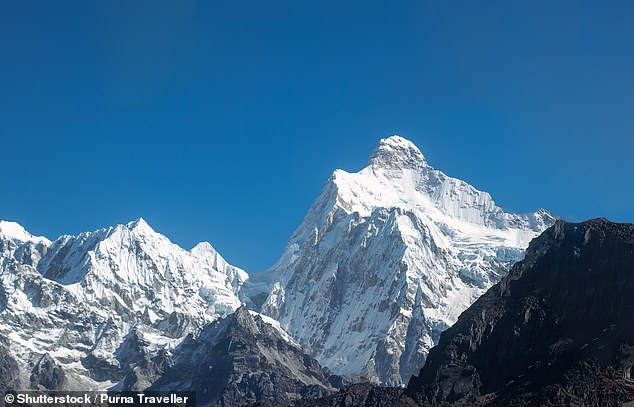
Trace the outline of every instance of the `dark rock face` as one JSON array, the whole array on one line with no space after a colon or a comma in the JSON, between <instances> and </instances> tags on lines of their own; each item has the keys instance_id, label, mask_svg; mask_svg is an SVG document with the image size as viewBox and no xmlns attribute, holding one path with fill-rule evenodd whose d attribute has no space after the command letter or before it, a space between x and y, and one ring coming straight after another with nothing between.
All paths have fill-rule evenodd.
<instances>
[{"instance_id":1,"label":"dark rock face","mask_svg":"<svg viewBox=\"0 0 634 407\"><path fill-rule=\"evenodd\" d=\"M8 344L7 339L0 335L0 394L9 390L15 390L19 388L18 365L15 359L11 355L7 347Z\"/></svg>"},{"instance_id":2,"label":"dark rock face","mask_svg":"<svg viewBox=\"0 0 634 407\"><path fill-rule=\"evenodd\" d=\"M634 358L634 225L612 223L601 218L581 223L558 222L531 243L524 261L517 263L506 278L493 287L462 314L456 324L442 334L439 345L432 349L419 375L410 380L406 394L422 405L507 406L559 406L564 405L615 406L634 400L634 382L630 379Z\"/></svg>"},{"instance_id":3,"label":"dark rock face","mask_svg":"<svg viewBox=\"0 0 634 407\"><path fill-rule=\"evenodd\" d=\"M160 377L148 390L189 390L197 392L197 404L208 406L238 406L251 404L259 401L278 406L290 405L298 399L323 397L336 391L332 383L341 382L341 378L333 376L316 361L285 340L275 328L267 324L258 316L252 316L245 307L241 307L234 314L208 325L196 337L189 335L169 356L169 363L164 360L156 370L165 370Z\"/></svg>"},{"instance_id":4,"label":"dark rock face","mask_svg":"<svg viewBox=\"0 0 634 407\"><path fill-rule=\"evenodd\" d=\"M44 354L31 371L30 382L30 388L41 390L60 390L64 388L65 382L65 374L61 367L53 359L49 354Z\"/></svg>"},{"instance_id":5,"label":"dark rock face","mask_svg":"<svg viewBox=\"0 0 634 407\"><path fill-rule=\"evenodd\" d=\"M404 389L391 387L382 387L369 383L362 383L349 386L337 393L328 397L316 400L304 400L300 401L295 405L298 407L413 407L417 406L416 402L404 394Z\"/></svg>"}]
</instances>

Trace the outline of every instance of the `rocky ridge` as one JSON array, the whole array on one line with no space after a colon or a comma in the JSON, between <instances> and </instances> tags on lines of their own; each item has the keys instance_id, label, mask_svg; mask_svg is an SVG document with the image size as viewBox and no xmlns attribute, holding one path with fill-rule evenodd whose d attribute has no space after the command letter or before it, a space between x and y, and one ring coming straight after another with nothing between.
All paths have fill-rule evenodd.
<instances>
[{"instance_id":1,"label":"rocky ridge","mask_svg":"<svg viewBox=\"0 0 634 407\"><path fill-rule=\"evenodd\" d=\"M285 406L303 398L316 398L328 395L347 383L347 379L333 375L316 361L303 353L299 347L288 340L285 333L271 323L264 322L268 319L242 306L231 315L205 326L197 336L190 335L164 358L151 361L145 368L154 371L160 371L160 377L148 390L181 390L196 391L198 404L208 406L239 406L259 402L267 402L277 406Z\"/></svg>"},{"instance_id":2,"label":"rocky ridge","mask_svg":"<svg viewBox=\"0 0 634 407\"><path fill-rule=\"evenodd\" d=\"M560 221L531 243L525 260L515 265L509 275L485 294L459 318L458 322L443 334L438 347L434 348L419 375L410 381L407 392L424 405L531 405L554 406L566 405L615 406L634 401L634 384L630 379L634 358L634 331L632 327L634 304L634 225L611 223L603 218L580 223L568 223Z\"/></svg>"}]
</instances>

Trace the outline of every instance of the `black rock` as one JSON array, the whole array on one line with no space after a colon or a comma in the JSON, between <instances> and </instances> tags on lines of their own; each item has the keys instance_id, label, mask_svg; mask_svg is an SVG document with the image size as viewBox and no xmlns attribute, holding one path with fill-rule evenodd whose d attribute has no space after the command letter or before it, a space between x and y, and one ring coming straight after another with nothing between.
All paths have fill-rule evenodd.
<instances>
[{"instance_id":1,"label":"black rock","mask_svg":"<svg viewBox=\"0 0 634 407\"><path fill-rule=\"evenodd\" d=\"M461 315L456 324L442 334L438 346L432 349L420 374L410 380L406 394L422 405L489 406L617 406L634 400L634 382L629 378L634 359L634 225L611 223L603 218L580 223L558 222L530 244L524 261L517 263L506 278L494 286Z\"/></svg>"},{"instance_id":2,"label":"black rock","mask_svg":"<svg viewBox=\"0 0 634 407\"><path fill-rule=\"evenodd\" d=\"M413 407L417 406L416 402L405 394L403 388L383 387L368 383L361 383L348 386L337 393L325 398L314 400L302 400L296 403L296 407Z\"/></svg>"},{"instance_id":3,"label":"black rock","mask_svg":"<svg viewBox=\"0 0 634 407\"><path fill-rule=\"evenodd\" d=\"M164 364L165 372L148 390L184 390L197 391L197 404L208 406L241 406L258 402L278 406L286 406L302 398L314 398L326 396L337 390L330 384L342 381L337 378L332 378L328 370L321 367L318 362L284 339L278 330L263 321L261 317L251 315L245 307L241 307L234 314L205 326L197 336L189 335L170 355L170 365Z\"/></svg>"},{"instance_id":4,"label":"black rock","mask_svg":"<svg viewBox=\"0 0 634 407\"><path fill-rule=\"evenodd\" d=\"M45 390L59 390L63 389L66 382L65 374L60 365L55 362L51 356L47 353L42 356L32 370L30 377L30 386L32 389Z\"/></svg>"},{"instance_id":5,"label":"black rock","mask_svg":"<svg viewBox=\"0 0 634 407\"><path fill-rule=\"evenodd\" d=\"M18 365L15 359L11 355L7 347L8 344L7 339L0 335L0 394L10 390L17 390L19 387L19 374Z\"/></svg>"}]
</instances>

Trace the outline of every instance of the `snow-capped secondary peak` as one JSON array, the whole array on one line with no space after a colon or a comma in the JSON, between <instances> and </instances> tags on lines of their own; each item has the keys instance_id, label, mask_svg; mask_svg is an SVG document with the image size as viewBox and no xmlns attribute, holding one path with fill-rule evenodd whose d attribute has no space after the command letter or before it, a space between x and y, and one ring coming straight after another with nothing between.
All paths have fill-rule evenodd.
<instances>
[{"instance_id":1,"label":"snow-capped secondary peak","mask_svg":"<svg viewBox=\"0 0 634 407\"><path fill-rule=\"evenodd\" d=\"M94 232L85 232L77 236L64 236L52 243L47 257L42 259L38 267L44 276L65 285L81 282L84 286L98 285L97 291L118 286L117 290L152 292L153 299L163 293L167 296L159 301L149 300L153 305L160 304L156 312L170 312L192 299L181 294L194 289L200 289L199 294L205 297L205 292L223 292L224 300L210 306L212 320L217 310L219 315L224 315L240 304L234 294L238 286L248 278L245 272L228 264L208 243L199 244L192 251L188 251L171 242L168 238L152 229L143 218L131 222L98 230ZM142 301L137 301L135 307L141 306Z\"/></svg>"},{"instance_id":2,"label":"snow-capped secondary peak","mask_svg":"<svg viewBox=\"0 0 634 407\"><path fill-rule=\"evenodd\" d=\"M127 362L120 362L123 346L133 338L132 332L143 332L150 340L140 345L142 355L153 355L161 349L169 350L187 335L207 323L230 314L241 305L237 292L248 276L244 271L227 263L208 243L200 244L190 251L183 249L152 228L141 218L135 221L73 236L63 236L42 248L38 245L15 242L35 239L15 223L3 222L0 226L0 337L10 338L12 352L24 366L30 366L46 353L64 368L70 388L105 389L123 381ZM6 234L14 238L7 243L1 239Z\"/></svg>"},{"instance_id":3,"label":"snow-capped secondary peak","mask_svg":"<svg viewBox=\"0 0 634 407\"><path fill-rule=\"evenodd\" d=\"M210 268L218 271L228 277L231 284L237 290L249 277L245 271L229 264L209 242L200 242L195 247L190 250L190 253L204 264Z\"/></svg>"},{"instance_id":4,"label":"snow-capped secondary peak","mask_svg":"<svg viewBox=\"0 0 634 407\"><path fill-rule=\"evenodd\" d=\"M12 240L16 241L20 243L24 243L31 242L36 244L38 243L42 243L46 245L50 245L50 242L47 238L39 236L33 236L28 232L19 224L15 222L0 220L0 239Z\"/></svg>"},{"instance_id":5,"label":"snow-capped secondary peak","mask_svg":"<svg viewBox=\"0 0 634 407\"><path fill-rule=\"evenodd\" d=\"M381 139L371 155L367 165L377 169L415 169L423 167L427 165L425 158L421 151L410 141L398 135L394 135L387 138Z\"/></svg>"},{"instance_id":6,"label":"snow-capped secondary peak","mask_svg":"<svg viewBox=\"0 0 634 407\"><path fill-rule=\"evenodd\" d=\"M192 253L201 256L206 254L210 254L214 255L218 253L217 252L213 246L208 242L200 242L190 250Z\"/></svg>"}]
</instances>

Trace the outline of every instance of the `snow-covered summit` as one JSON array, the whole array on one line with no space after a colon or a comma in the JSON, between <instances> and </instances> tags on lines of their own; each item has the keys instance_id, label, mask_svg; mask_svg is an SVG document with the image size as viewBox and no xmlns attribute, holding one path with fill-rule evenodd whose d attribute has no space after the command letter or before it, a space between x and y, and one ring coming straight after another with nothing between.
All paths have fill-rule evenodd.
<instances>
[{"instance_id":1,"label":"snow-covered summit","mask_svg":"<svg viewBox=\"0 0 634 407\"><path fill-rule=\"evenodd\" d=\"M187 312L199 319L213 319L231 312L240 305L235 294L238 286L247 279L246 273L230 265L208 244L200 244L196 250L188 251L171 242L167 237L155 231L142 218L135 221L74 236L64 236L52 243L47 254L39 263L38 269L44 276L61 284L67 285L79 283L97 298L112 290L118 295L137 299L130 302L130 308L141 311L147 306L159 315L172 312L186 305L191 308Z\"/></svg>"},{"instance_id":2,"label":"snow-covered summit","mask_svg":"<svg viewBox=\"0 0 634 407\"><path fill-rule=\"evenodd\" d=\"M49 246L50 242L47 238L39 236L33 236L28 232L19 224L15 222L0 220L0 239L7 240L13 240L22 243L31 242L37 244L42 243Z\"/></svg>"},{"instance_id":3,"label":"snow-covered summit","mask_svg":"<svg viewBox=\"0 0 634 407\"><path fill-rule=\"evenodd\" d=\"M141 217L124 225L131 231L135 230L138 232L136 233L145 234L154 234L156 233L152 227Z\"/></svg>"},{"instance_id":4,"label":"snow-covered summit","mask_svg":"<svg viewBox=\"0 0 634 407\"><path fill-rule=\"evenodd\" d=\"M516 228L527 229L531 232L543 230L543 221L553 222L552 216L543 209L531 214L522 215L508 214L495 204L489 193L478 190L466 182L459 179L450 177L428 165L422 153L413 143L399 136L394 136L381 140L372 154L367 166L359 172L351 173L341 170L336 170L331 180L336 185L338 197L337 203L350 213L357 211L364 216L376 206L387 207L395 207L420 210L436 218L452 219L481 226L503 229ZM533 234L529 232L520 243L525 247Z\"/></svg>"},{"instance_id":5,"label":"snow-covered summit","mask_svg":"<svg viewBox=\"0 0 634 407\"><path fill-rule=\"evenodd\" d=\"M271 292L262 305L262 312L273 317L315 357L338 374L364 374L374 380L393 385L403 385L421 366L428 351L436 342L441 331L451 325L462 311L505 274L512 263L521 259L529 241L554 221L546 210L524 215L508 213L496 205L489 194L429 166L420 150L411 142L398 135L381 140L371 156L366 167L355 173L336 170L288 243L280 259L267 273Z\"/></svg>"},{"instance_id":6,"label":"snow-covered summit","mask_svg":"<svg viewBox=\"0 0 634 407\"><path fill-rule=\"evenodd\" d=\"M425 158L419 149L413 143L406 139L397 135L380 140L375 149L371 155L367 165L376 169L402 169L409 168L416 169L427 165Z\"/></svg>"}]
</instances>

